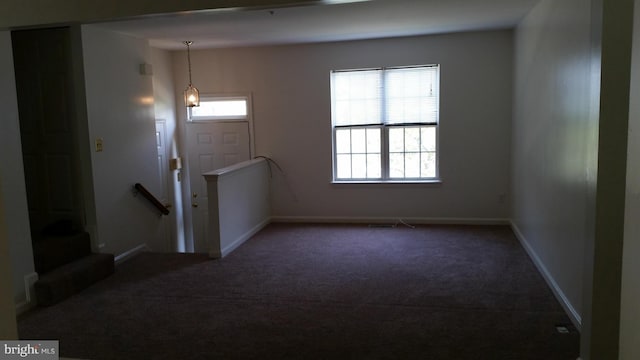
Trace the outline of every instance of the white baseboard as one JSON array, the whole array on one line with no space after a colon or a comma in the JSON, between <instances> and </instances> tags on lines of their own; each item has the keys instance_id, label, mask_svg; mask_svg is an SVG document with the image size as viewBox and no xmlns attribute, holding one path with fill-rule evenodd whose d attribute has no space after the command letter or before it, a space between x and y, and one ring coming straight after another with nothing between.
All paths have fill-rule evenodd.
<instances>
[{"instance_id":1,"label":"white baseboard","mask_svg":"<svg viewBox=\"0 0 640 360\"><path fill-rule=\"evenodd\" d=\"M501 218L428 218L406 217L333 217L311 216L274 216L270 219L274 222L309 223L354 223L373 224L390 223L394 224L403 222L409 224L441 224L445 225L449 224L454 225L510 225L510 220Z\"/></svg>"},{"instance_id":2,"label":"white baseboard","mask_svg":"<svg viewBox=\"0 0 640 360\"><path fill-rule=\"evenodd\" d=\"M19 315L27 311L36 306L36 302L34 288L34 283L38 280L39 276L36 272L33 272L24 276L25 300L16 304L16 315Z\"/></svg>"},{"instance_id":3,"label":"white baseboard","mask_svg":"<svg viewBox=\"0 0 640 360\"><path fill-rule=\"evenodd\" d=\"M249 239L254 235L261 230L271 222L271 219L267 218L242 235L236 239L230 244L221 249L221 258L226 256Z\"/></svg>"},{"instance_id":4,"label":"white baseboard","mask_svg":"<svg viewBox=\"0 0 640 360\"><path fill-rule=\"evenodd\" d=\"M569 317L575 327L581 332L581 325L582 321L581 317L564 293L535 251L528 242L517 226L513 221L510 221L511 227L515 235L545 280L555 296Z\"/></svg>"},{"instance_id":5,"label":"white baseboard","mask_svg":"<svg viewBox=\"0 0 640 360\"><path fill-rule=\"evenodd\" d=\"M141 244L125 252L118 255L114 258L115 265L118 265L127 260L142 252L149 251L149 249L146 244Z\"/></svg>"}]
</instances>

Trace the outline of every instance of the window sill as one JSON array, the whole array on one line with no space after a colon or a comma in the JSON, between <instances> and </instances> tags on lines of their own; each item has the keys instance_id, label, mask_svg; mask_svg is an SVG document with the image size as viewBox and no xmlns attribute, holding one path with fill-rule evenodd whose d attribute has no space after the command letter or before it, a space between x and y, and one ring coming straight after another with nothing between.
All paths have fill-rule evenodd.
<instances>
[{"instance_id":1,"label":"window sill","mask_svg":"<svg viewBox=\"0 0 640 360\"><path fill-rule=\"evenodd\" d=\"M331 181L332 185L340 186L347 185L364 185L366 186L371 185L392 186L390 185L401 186L421 186L434 187L442 185L442 179L431 179L429 180L419 180L397 181L392 180L384 181L375 181L357 180L351 181L335 180Z\"/></svg>"}]
</instances>

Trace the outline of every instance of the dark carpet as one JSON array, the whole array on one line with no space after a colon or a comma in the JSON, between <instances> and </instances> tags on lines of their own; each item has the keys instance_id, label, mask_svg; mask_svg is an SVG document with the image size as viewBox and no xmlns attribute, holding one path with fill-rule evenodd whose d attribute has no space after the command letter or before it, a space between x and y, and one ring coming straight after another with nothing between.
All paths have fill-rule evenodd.
<instances>
[{"instance_id":1,"label":"dark carpet","mask_svg":"<svg viewBox=\"0 0 640 360\"><path fill-rule=\"evenodd\" d=\"M52 307L35 309L19 318L19 331L21 339L59 339L61 356L89 359L452 359L575 360L579 354L579 335L509 228L504 226L433 226L374 228L361 225L325 225L271 224L223 260L211 260L200 254L170 254L144 253L117 267L113 276ZM556 325L568 325L570 332L564 335L557 332Z\"/></svg>"}]
</instances>

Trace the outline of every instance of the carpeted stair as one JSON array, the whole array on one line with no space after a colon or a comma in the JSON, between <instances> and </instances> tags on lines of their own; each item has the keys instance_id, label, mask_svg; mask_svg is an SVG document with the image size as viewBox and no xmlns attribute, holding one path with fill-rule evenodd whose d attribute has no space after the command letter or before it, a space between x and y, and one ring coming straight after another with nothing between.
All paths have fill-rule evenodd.
<instances>
[{"instance_id":1,"label":"carpeted stair","mask_svg":"<svg viewBox=\"0 0 640 360\"><path fill-rule=\"evenodd\" d=\"M72 234L60 234L44 236L33 244L35 267L40 279L34 285L37 302L39 306L49 306L59 302L98 281L105 278L114 272L114 256L110 254L104 254L92 253L89 234L84 231Z\"/></svg>"}]
</instances>

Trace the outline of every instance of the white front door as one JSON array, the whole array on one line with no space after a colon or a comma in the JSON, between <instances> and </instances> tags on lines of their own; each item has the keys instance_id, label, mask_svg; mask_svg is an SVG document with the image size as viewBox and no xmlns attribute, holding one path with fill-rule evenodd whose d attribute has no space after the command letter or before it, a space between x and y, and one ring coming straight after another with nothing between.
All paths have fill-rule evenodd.
<instances>
[{"instance_id":1,"label":"white front door","mask_svg":"<svg viewBox=\"0 0 640 360\"><path fill-rule=\"evenodd\" d=\"M250 146L249 121L217 122L186 122L187 146L189 154L188 167L191 193L190 198L192 217L194 252L199 253L205 253L209 251L207 243L208 235L208 207L207 184L202 174L240 162L251 159Z\"/></svg>"}]
</instances>

